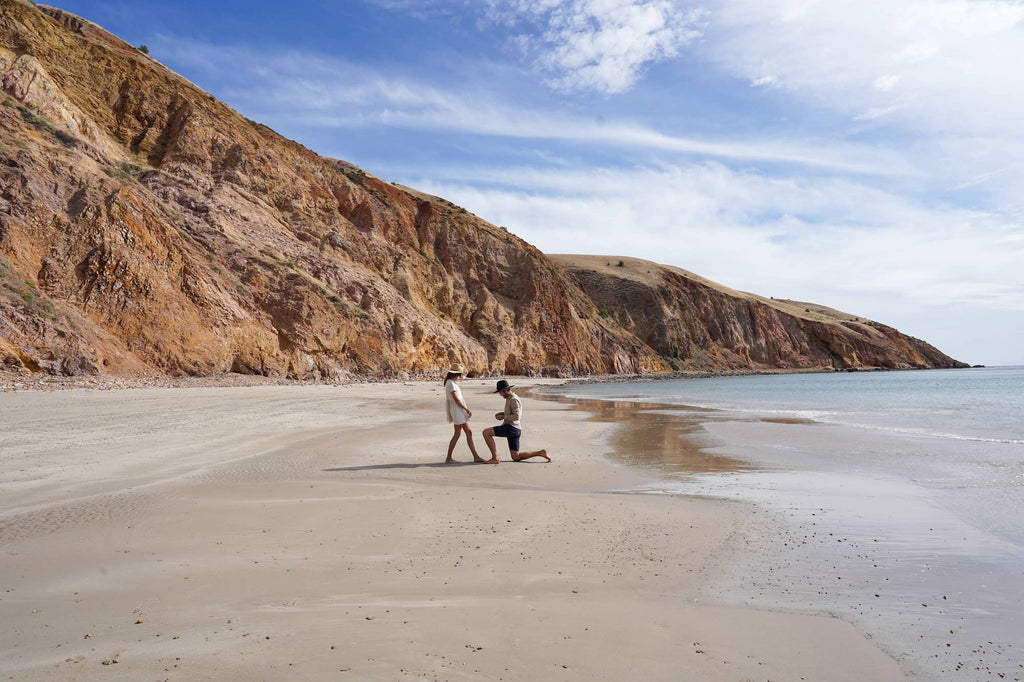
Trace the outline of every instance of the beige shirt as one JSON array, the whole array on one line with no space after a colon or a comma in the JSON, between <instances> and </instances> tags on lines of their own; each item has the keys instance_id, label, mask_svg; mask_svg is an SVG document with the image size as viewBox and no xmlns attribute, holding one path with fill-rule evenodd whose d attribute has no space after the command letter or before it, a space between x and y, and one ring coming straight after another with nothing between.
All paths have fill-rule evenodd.
<instances>
[{"instance_id":1,"label":"beige shirt","mask_svg":"<svg viewBox=\"0 0 1024 682\"><path fill-rule=\"evenodd\" d=\"M503 423L512 425L521 429L520 421L522 412L522 406L521 399L513 393L506 399Z\"/></svg>"}]
</instances>

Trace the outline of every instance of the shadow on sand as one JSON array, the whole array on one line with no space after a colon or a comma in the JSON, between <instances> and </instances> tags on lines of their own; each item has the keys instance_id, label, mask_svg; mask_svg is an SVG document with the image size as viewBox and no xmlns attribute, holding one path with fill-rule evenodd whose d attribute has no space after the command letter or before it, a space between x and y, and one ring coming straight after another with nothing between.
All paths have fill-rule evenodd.
<instances>
[{"instance_id":1,"label":"shadow on sand","mask_svg":"<svg viewBox=\"0 0 1024 682\"><path fill-rule=\"evenodd\" d=\"M451 468L463 466L476 466L484 463L467 461L449 463L439 462L411 463L399 463L329 468L322 471L329 472L346 472L369 471L377 471L399 469L440 468Z\"/></svg>"}]
</instances>

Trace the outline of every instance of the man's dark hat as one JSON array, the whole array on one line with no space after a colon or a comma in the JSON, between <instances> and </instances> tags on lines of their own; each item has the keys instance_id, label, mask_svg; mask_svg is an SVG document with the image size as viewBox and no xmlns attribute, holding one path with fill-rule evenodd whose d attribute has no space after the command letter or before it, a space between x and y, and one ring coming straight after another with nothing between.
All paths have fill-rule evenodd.
<instances>
[{"instance_id":1,"label":"man's dark hat","mask_svg":"<svg viewBox=\"0 0 1024 682\"><path fill-rule=\"evenodd\" d=\"M503 391L512 389L514 386L509 384L506 380L502 379L502 380L497 381L497 388L493 393L499 393Z\"/></svg>"}]
</instances>

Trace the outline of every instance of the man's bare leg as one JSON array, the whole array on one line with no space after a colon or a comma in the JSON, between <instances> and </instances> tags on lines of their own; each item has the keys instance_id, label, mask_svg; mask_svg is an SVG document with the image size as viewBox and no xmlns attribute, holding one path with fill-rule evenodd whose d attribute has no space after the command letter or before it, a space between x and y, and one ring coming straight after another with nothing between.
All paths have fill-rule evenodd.
<instances>
[{"instance_id":1,"label":"man's bare leg","mask_svg":"<svg viewBox=\"0 0 1024 682\"><path fill-rule=\"evenodd\" d=\"M550 455L549 457L545 448L537 451L525 452L511 451L511 458L515 461L521 461L535 457L542 457L548 462L552 461Z\"/></svg>"}]
</instances>

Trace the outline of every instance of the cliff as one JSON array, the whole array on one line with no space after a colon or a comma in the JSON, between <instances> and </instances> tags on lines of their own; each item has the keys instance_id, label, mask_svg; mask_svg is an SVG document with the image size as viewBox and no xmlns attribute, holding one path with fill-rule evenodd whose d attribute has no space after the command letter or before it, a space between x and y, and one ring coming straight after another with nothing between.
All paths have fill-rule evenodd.
<instances>
[{"instance_id":1,"label":"cliff","mask_svg":"<svg viewBox=\"0 0 1024 682\"><path fill-rule=\"evenodd\" d=\"M563 267L594 302L600 314L613 320L669 361L671 367L681 370L725 370L886 368L893 369L966 367L923 341L901 334L895 328L816 304L794 301L772 299L730 289L684 270L637 259L601 256L553 255L548 257Z\"/></svg>"},{"instance_id":2,"label":"cliff","mask_svg":"<svg viewBox=\"0 0 1024 682\"><path fill-rule=\"evenodd\" d=\"M22 0L0 0L0 326L0 368L62 374L157 372L202 375L230 372L297 377L387 377L429 374L456 360L478 373L567 375L666 371L677 358L688 367L949 366L945 355L923 353L914 341L882 326L823 323L813 332L813 321L766 304L761 308L668 282L651 295L648 318L630 312L630 303L610 301L596 279L575 268L572 275L516 236L440 198L388 183L346 162L324 158L241 115L136 49L82 18ZM762 333L766 325L800 333L755 341L743 335ZM678 320L694 312L701 322Z\"/></svg>"},{"instance_id":3,"label":"cliff","mask_svg":"<svg viewBox=\"0 0 1024 682\"><path fill-rule=\"evenodd\" d=\"M0 110L0 263L5 280L0 298L0 363L59 373L130 372L147 366L171 373L206 374L231 371L300 377L385 376L435 371L455 359L479 373L573 373L662 370L665 363L631 336L599 319L591 305L540 252L520 239L443 200L387 183L349 164L319 156L240 115L122 41L77 17L17 0L0 0L0 83L7 98Z\"/></svg>"}]
</instances>

